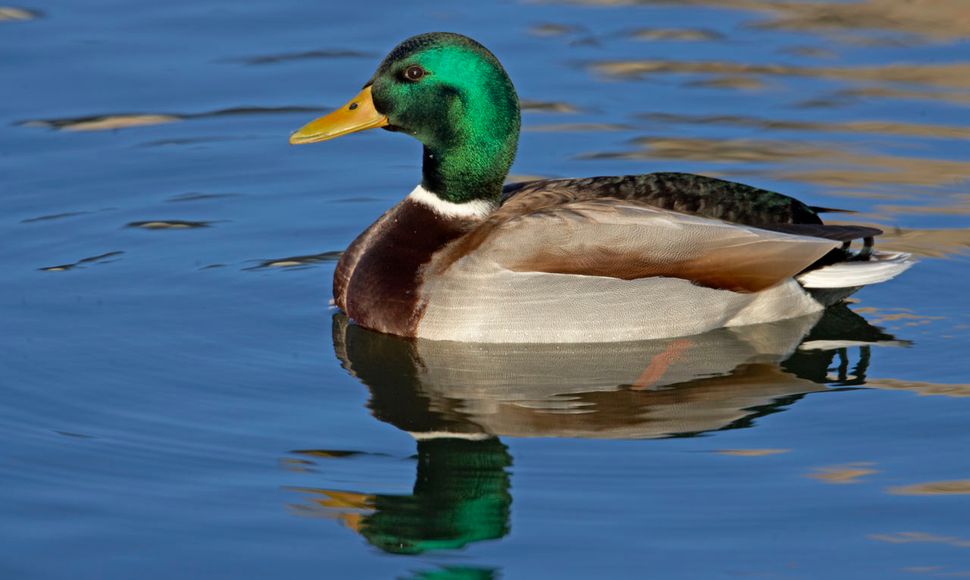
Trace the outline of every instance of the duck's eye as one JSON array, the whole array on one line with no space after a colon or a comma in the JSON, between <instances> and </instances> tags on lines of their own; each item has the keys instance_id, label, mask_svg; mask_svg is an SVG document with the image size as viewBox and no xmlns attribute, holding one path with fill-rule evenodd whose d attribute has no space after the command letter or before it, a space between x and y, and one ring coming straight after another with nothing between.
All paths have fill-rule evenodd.
<instances>
[{"instance_id":1,"label":"duck's eye","mask_svg":"<svg viewBox=\"0 0 970 580\"><path fill-rule=\"evenodd\" d=\"M416 65L412 65L407 68L404 72L404 77L408 80L413 82L421 79L426 75L426 71L420 66Z\"/></svg>"}]
</instances>

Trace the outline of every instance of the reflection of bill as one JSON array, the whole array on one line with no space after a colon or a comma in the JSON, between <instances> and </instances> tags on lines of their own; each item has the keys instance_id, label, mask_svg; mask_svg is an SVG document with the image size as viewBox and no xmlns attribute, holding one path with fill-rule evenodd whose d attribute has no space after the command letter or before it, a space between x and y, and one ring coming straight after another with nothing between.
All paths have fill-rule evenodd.
<instances>
[{"instance_id":1,"label":"reflection of bill","mask_svg":"<svg viewBox=\"0 0 970 580\"><path fill-rule=\"evenodd\" d=\"M824 390L828 384L845 385L864 384L870 344L894 344L892 337L873 327L842 305L823 314L765 325L720 329L692 337L618 344L558 345L467 344L403 339L358 328L339 313L333 318L334 348L344 367L370 389L373 416L415 436L418 448L418 466L413 492L405 496L303 488L309 502L296 510L336 518L384 551L405 554L460 548L472 542L500 538L508 532L511 500L508 469L512 458L497 436L532 437L654 438L686 435L727 428L751 426L753 418L780 410L806 393Z\"/></svg>"}]
</instances>

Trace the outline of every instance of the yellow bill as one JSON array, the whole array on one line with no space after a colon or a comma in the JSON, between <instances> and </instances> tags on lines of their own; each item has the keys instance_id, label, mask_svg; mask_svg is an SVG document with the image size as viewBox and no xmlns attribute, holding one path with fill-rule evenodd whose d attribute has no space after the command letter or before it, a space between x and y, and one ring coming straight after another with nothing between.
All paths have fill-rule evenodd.
<instances>
[{"instance_id":1,"label":"yellow bill","mask_svg":"<svg viewBox=\"0 0 970 580\"><path fill-rule=\"evenodd\" d=\"M290 144L303 144L329 140L347 134L374 128L384 127L389 124L387 117L381 114L375 109L371 93L371 87L367 86L348 103L326 115L310 122L291 135L289 140Z\"/></svg>"}]
</instances>

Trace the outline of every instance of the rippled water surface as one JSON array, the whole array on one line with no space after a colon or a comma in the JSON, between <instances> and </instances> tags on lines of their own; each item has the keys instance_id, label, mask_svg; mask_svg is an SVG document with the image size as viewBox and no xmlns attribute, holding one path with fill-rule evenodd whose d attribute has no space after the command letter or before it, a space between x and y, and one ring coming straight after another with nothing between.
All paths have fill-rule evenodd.
<instances>
[{"instance_id":1,"label":"rippled water surface","mask_svg":"<svg viewBox=\"0 0 970 580\"><path fill-rule=\"evenodd\" d=\"M396 3L388 2L41 0L0 9L0 386L1 577L10 578L909 578L970 576L970 321L966 281L970 275L970 13L964 0L597 2ZM353 236L413 187L418 177L419 145L403 136L375 131L316 146L290 148L288 132L353 95L386 51L409 34L448 29L478 38L504 61L526 106L516 176L606 175L671 170L721 176L795 195L808 203L857 211L836 217L886 229L882 247L913 252L921 261L898 280L866 289L823 316L664 341L556 348L409 343L352 326L328 307L334 262Z\"/></svg>"}]
</instances>

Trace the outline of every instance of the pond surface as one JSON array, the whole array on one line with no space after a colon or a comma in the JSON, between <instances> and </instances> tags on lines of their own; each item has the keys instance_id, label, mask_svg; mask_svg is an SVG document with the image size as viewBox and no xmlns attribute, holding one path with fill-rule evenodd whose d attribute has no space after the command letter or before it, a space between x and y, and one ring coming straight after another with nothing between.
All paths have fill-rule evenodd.
<instances>
[{"instance_id":1,"label":"pond surface","mask_svg":"<svg viewBox=\"0 0 970 580\"><path fill-rule=\"evenodd\" d=\"M964 0L827 2L699 0L678 5L659 2L309 3L292 0L174 2L41 0L0 9L0 405L2 578L918 578L970 576L970 319L966 280L970 274L970 22ZM684 171L720 176L791 194L811 204L858 211L834 218L885 228L881 247L912 252L921 261L896 281L868 288L823 316L664 341L591 346L529 347L410 343L355 328L328 306L334 261L352 238L417 182L420 145L400 135L374 131L315 146L288 147L289 132L356 93L386 51L408 35L431 30L461 31L485 43L505 63L525 104L524 131L514 175L550 177Z\"/></svg>"}]
</instances>

